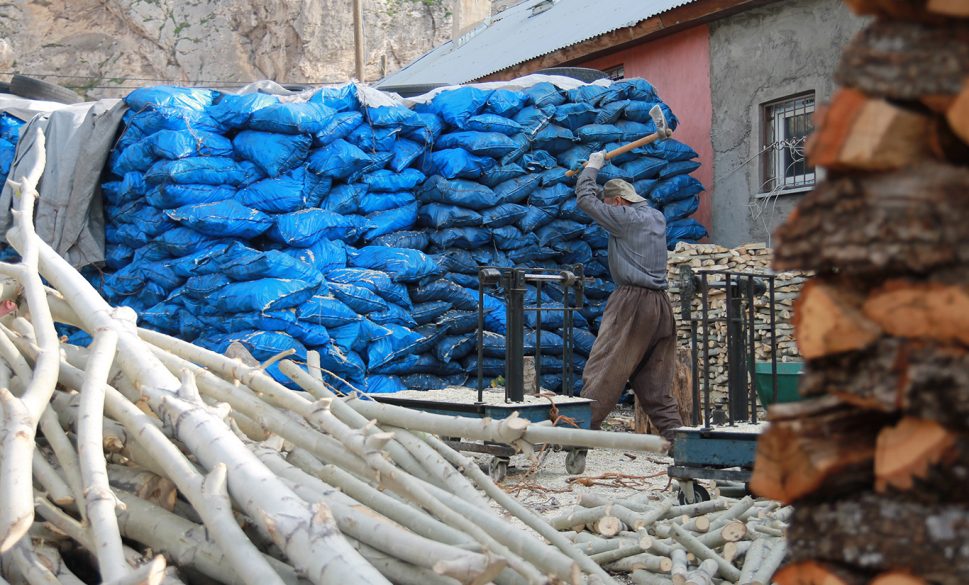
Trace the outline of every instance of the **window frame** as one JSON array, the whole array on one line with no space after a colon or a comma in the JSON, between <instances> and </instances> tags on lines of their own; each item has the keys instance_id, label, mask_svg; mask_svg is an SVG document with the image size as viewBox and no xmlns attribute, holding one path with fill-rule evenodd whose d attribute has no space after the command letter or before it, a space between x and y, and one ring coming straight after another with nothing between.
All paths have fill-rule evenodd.
<instances>
[{"instance_id":1,"label":"window frame","mask_svg":"<svg viewBox=\"0 0 969 585\"><path fill-rule=\"evenodd\" d=\"M819 168L808 166L805 159L805 173L788 176L785 161L786 151L794 152L793 147L777 143L787 139L786 120L800 115L808 116L807 120L810 126L805 133L805 144L807 138L814 129L812 119L817 106L816 93L813 89L763 103L760 108L762 128L760 149L763 155L761 170L761 194L798 193L812 189L817 184ZM799 147L803 151L806 144ZM806 156L798 160L804 160Z\"/></svg>"},{"instance_id":2,"label":"window frame","mask_svg":"<svg viewBox=\"0 0 969 585\"><path fill-rule=\"evenodd\" d=\"M607 75L609 80L616 81L625 79L624 63L620 63L613 66L601 69L601 71ZM621 74L617 77L615 74L617 73Z\"/></svg>"}]
</instances>

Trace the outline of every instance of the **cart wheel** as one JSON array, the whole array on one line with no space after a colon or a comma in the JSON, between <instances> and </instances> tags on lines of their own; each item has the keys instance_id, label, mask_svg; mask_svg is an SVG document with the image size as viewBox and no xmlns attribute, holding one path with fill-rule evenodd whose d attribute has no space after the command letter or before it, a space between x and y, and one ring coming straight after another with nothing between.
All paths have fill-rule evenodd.
<instances>
[{"instance_id":1,"label":"cart wheel","mask_svg":"<svg viewBox=\"0 0 969 585\"><path fill-rule=\"evenodd\" d=\"M709 492L704 487L698 483L693 481L684 481L681 485L681 489L678 495L678 501L681 505L697 503L711 500ZM682 489L687 487L687 483L691 485L691 489ZM692 499L690 496L687 491L692 491Z\"/></svg>"},{"instance_id":2,"label":"cart wheel","mask_svg":"<svg viewBox=\"0 0 969 585\"><path fill-rule=\"evenodd\" d=\"M585 471L586 463L586 458L588 451L584 449L573 449L568 451L565 462L566 471L571 475L577 475L581 474Z\"/></svg>"},{"instance_id":3,"label":"cart wheel","mask_svg":"<svg viewBox=\"0 0 969 585\"><path fill-rule=\"evenodd\" d=\"M498 456L492 458L489 464L489 473L491 478L495 483L499 483L504 480L507 474L509 463L509 459L504 457L496 457Z\"/></svg>"}]
</instances>

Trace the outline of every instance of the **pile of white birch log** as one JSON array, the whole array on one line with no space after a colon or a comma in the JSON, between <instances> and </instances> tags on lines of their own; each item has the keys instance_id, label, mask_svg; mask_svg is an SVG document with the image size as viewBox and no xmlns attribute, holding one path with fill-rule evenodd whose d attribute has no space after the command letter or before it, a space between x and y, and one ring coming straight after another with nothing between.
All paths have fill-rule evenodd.
<instances>
[{"instance_id":1,"label":"pile of white birch log","mask_svg":"<svg viewBox=\"0 0 969 585\"><path fill-rule=\"evenodd\" d=\"M679 243L668 259L669 294L677 316L677 331L678 347L686 349L691 348L691 325L689 319L682 318L679 313L681 305L680 268L687 265L696 273L700 271L730 271L756 273L770 272L773 250L762 243L748 244L731 249L713 244L695 244ZM806 273L793 271L777 273L775 283L775 325L778 361L784 362L801 360L794 337L793 304L808 277ZM727 378L726 324L721 321L710 324L709 341L711 365L710 378L714 387L726 388ZM758 361L769 361L771 353L769 296L765 293L754 297L756 315L755 336L755 354ZM709 290L709 319L722 321L726 317L725 292L722 287ZM701 313L701 297L698 290L692 304L692 314L699 320ZM723 281L722 275L710 275L710 283ZM702 328L699 341L702 345Z\"/></svg>"},{"instance_id":2,"label":"pile of white birch log","mask_svg":"<svg viewBox=\"0 0 969 585\"><path fill-rule=\"evenodd\" d=\"M669 499L655 499L655 494L644 493L627 499L608 499L593 493L584 493L576 507L552 520L552 526L561 530L583 551L609 571L631 573L630 578L637 585L708 585L714 583L735 583L741 585L767 585L788 552L785 537L787 523L793 512L791 507L780 508L776 502L745 497L739 500L722 497L694 504L676 505Z\"/></svg>"},{"instance_id":3,"label":"pile of white birch log","mask_svg":"<svg viewBox=\"0 0 969 585\"><path fill-rule=\"evenodd\" d=\"M44 161L41 147L29 173L12 185L18 199L15 226L7 236L23 258L21 264L0 264L4 282L0 327L0 583L54 584L218 583L259 585L311 583L333 585L573 584L614 584L614 579L574 543L499 488L475 462L448 447L437 435L512 444L527 453L538 444L657 451L667 448L660 437L559 428L515 418L474 420L425 414L357 398L337 398L322 381L317 368L304 369L279 355L281 369L306 392L288 390L263 372L268 365L253 366L160 334L138 329L131 310L113 308L33 231L31 216ZM65 345L55 333L55 322L81 327L95 339L88 348Z\"/></svg>"},{"instance_id":4,"label":"pile of white birch log","mask_svg":"<svg viewBox=\"0 0 969 585\"><path fill-rule=\"evenodd\" d=\"M808 147L808 162L830 171L776 232L775 268L814 271L795 306L796 337L808 367L798 390L806 401L770 407L770 427L761 436L751 485L758 494L795 505L790 528L791 561L775 577L780 585L965 585L969 578L969 238L969 2L940 0L846 0L855 12L875 16L845 49L835 78L840 89L823 111Z\"/></svg>"}]
</instances>

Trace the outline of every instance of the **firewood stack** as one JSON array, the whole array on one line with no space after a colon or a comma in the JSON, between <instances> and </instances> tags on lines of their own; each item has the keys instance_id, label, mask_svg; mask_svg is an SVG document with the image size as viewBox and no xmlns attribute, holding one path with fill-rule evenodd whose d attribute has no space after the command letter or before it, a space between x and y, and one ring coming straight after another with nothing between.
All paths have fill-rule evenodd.
<instances>
[{"instance_id":1,"label":"firewood stack","mask_svg":"<svg viewBox=\"0 0 969 585\"><path fill-rule=\"evenodd\" d=\"M727 270L741 272L763 273L769 270L774 253L765 243L751 243L731 249L713 244L694 244L680 243L669 256L668 265L669 294L677 315L677 333L678 347L687 350L691 347L691 321L679 317L681 293L679 282L680 266L689 266L696 272L703 270ZM775 283L776 328L779 362L801 360L795 341L792 322L793 304L809 275L799 272L785 272L777 275ZM710 327L711 382L713 387L725 390L721 394L726 395L727 376L726 327L724 322L713 322ZM757 326L755 328L756 360L763 361L770 360L770 324L769 299L766 294L755 296ZM725 294L724 289L711 289L709 293L709 318L713 321L724 319L726 315ZM698 319L702 311L699 292L692 304L692 312ZM712 276L710 282L721 281L723 276Z\"/></svg>"},{"instance_id":2,"label":"firewood stack","mask_svg":"<svg viewBox=\"0 0 969 585\"><path fill-rule=\"evenodd\" d=\"M818 119L818 128L807 151L811 163L828 168L830 177L807 196L778 232L774 269L815 271L795 305L794 324L798 345L809 366L800 388L807 401L771 408L769 428L760 439L752 487L760 495L796 505L789 532L790 556L775 580L779 585L906 584L960 585L969 579L969 353L969 49L969 3L964 0L847 0L855 12L876 17L846 49L836 79L842 88Z\"/></svg>"}]
</instances>

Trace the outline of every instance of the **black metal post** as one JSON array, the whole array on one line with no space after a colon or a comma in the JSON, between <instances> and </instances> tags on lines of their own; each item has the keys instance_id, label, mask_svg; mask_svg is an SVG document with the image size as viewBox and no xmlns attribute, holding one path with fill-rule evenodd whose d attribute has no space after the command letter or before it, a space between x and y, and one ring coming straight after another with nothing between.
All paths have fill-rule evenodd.
<instances>
[{"instance_id":1,"label":"black metal post","mask_svg":"<svg viewBox=\"0 0 969 585\"><path fill-rule=\"evenodd\" d=\"M535 347L534 363L535 365L535 387L537 393L540 389L541 385L542 357L541 350L542 314L542 289L543 281L539 280L535 282L536 296L536 312Z\"/></svg>"},{"instance_id":2,"label":"black metal post","mask_svg":"<svg viewBox=\"0 0 969 585\"><path fill-rule=\"evenodd\" d=\"M751 422L757 424L757 419L756 366L756 348L755 337L756 315L754 297L754 280L752 276L747 276L746 287L748 310L748 359L749 401L750 406Z\"/></svg>"},{"instance_id":3,"label":"black metal post","mask_svg":"<svg viewBox=\"0 0 969 585\"><path fill-rule=\"evenodd\" d=\"M709 332L709 291L707 274L702 272L701 279L703 338L704 371L703 375L704 379L704 427L710 428L710 394L711 390L710 371Z\"/></svg>"},{"instance_id":4,"label":"black metal post","mask_svg":"<svg viewBox=\"0 0 969 585\"><path fill-rule=\"evenodd\" d=\"M771 350L772 404L776 404L778 397L777 355L776 321L775 306L775 280L773 274L769 279L769 294L770 316Z\"/></svg>"},{"instance_id":5,"label":"black metal post","mask_svg":"<svg viewBox=\"0 0 969 585\"><path fill-rule=\"evenodd\" d=\"M507 306L506 310L507 324L505 376L505 401L520 402L524 400L523 360L524 310L525 283L524 278L524 271L520 269L512 269L506 291Z\"/></svg>"},{"instance_id":6,"label":"black metal post","mask_svg":"<svg viewBox=\"0 0 969 585\"><path fill-rule=\"evenodd\" d=\"M698 340L697 323L696 319L690 319L691 331L691 346L692 388L693 404L691 422L691 426L698 426L700 421L700 401L699 366L698 354Z\"/></svg>"},{"instance_id":7,"label":"black metal post","mask_svg":"<svg viewBox=\"0 0 969 585\"><path fill-rule=\"evenodd\" d=\"M483 288L484 286L482 272L484 271L479 271L478 309L477 344L477 402L482 404L483 400L484 383L483 380L483 353L484 315L484 295Z\"/></svg>"}]
</instances>

